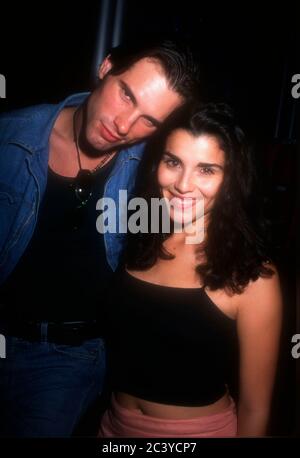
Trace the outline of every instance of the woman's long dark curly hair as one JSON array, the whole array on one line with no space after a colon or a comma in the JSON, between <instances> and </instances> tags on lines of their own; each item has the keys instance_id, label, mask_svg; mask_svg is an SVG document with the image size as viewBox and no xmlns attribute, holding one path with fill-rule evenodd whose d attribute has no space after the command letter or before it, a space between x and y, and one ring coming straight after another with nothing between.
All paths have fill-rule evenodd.
<instances>
[{"instance_id":1,"label":"woman's long dark curly hair","mask_svg":"<svg viewBox=\"0 0 300 458\"><path fill-rule=\"evenodd\" d=\"M267 251L264 239L265 225L255 203L254 189L256 184L256 177L253 158L243 132L236 122L232 111L228 105L210 103L184 112L169 121L161 131L149 141L141 166L139 182L137 186L137 195L146 199L149 205L152 197L161 197L157 177L157 169L162 156L168 135L176 129L184 129L196 137L206 135L214 137L225 154L224 178L210 215L205 242L200 249L204 255L204 261L196 267L201 284L213 290L226 287L234 293L241 293L251 280L256 280L259 276L270 277L274 273L268 264L270 260ZM171 234L157 233L150 233L129 234L127 248L125 252L125 261L129 269L138 270L145 270L154 265L158 258L169 259L175 257L164 250L163 243Z\"/></svg>"}]
</instances>

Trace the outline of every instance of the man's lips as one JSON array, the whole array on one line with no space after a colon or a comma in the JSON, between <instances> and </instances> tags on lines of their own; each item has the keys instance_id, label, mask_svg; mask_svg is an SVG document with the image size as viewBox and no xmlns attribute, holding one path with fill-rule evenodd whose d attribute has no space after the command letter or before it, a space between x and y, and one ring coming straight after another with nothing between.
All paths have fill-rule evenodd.
<instances>
[{"instance_id":1,"label":"man's lips","mask_svg":"<svg viewBox=\"0 0 300 458\"><path fill-rule=\"evenodd\" d=\"M114 142L122 140L117 136L116 136L102 123L101 122L100 132L102 137L107 141L111 143Z\"/></svg>"}]
</instances>

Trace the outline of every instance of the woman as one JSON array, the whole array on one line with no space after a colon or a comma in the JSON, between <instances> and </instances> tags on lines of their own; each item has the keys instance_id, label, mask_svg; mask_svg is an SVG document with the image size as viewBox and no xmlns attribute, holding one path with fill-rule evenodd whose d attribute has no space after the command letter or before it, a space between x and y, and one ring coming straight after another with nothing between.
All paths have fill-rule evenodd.
<instances>
[{"instance_id":1,"label":"woman","mask_svg":"<svg viewBox=\"0 0 300 458\"><path fill-rule=\"evenodd\" d=\"M131 236L126 255L126 267L118 272L109 307L108 354L113 392L111 405L102 418L99 437L203 437L266 436L275 373L281 322L281 299L278 274L268 258L260 232L261 226L255 217L251 197L254 176L251 157L245 145L244 134L236 124L228 107L222 104L208 104L177 121L151 143L148 157L152 163L152 174L143 180L146 198L163 197L170 203L168 213L172 223L171 233L142 233ZM239 391L237 406L231 396L228 386L234 353L235 336L237 337L239 352Z\"/></svg>"}]
</instances>

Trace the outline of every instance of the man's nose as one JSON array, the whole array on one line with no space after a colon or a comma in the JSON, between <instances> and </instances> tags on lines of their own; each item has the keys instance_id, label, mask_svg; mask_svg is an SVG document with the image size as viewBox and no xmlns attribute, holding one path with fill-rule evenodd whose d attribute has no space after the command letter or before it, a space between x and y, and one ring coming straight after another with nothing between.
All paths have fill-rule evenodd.
<instances>
[{"instance_id":1,"label":"man's nose","mask_svg":"<svg viewBox=\"0 0 300 458\"><path fill-rule=\"evenodd\" d=\"M133 112L125 112L116 116L114 122L116 129L117 133L121 136L126 136L130 130L133 124L136 122L137 118L136 114Z\"/></svg>"}]
</instances>

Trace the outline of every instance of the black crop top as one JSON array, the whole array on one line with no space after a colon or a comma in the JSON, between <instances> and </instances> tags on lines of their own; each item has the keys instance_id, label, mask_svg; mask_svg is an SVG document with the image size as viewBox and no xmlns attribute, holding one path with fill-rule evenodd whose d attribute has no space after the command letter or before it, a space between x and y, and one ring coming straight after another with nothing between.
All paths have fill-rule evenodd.
<instances>
[{"instance_id":1,"label":"black crop top","mask_svg":"<svg viewBox=\"0 0 300 458\"><path fill-rule=\"evenodd\" d=\"M230 370L231 353L236 345L236 330L235 321L224 314L211 300L202 288L180 288L157 285L136 278L124 271L117 273L111 290L108 311L108 330L107 339L109 372L112 390L124 392L143 399L164 404L192 406L210 405L226 393L227 375Z\"/></svg>"}]
</instances>

